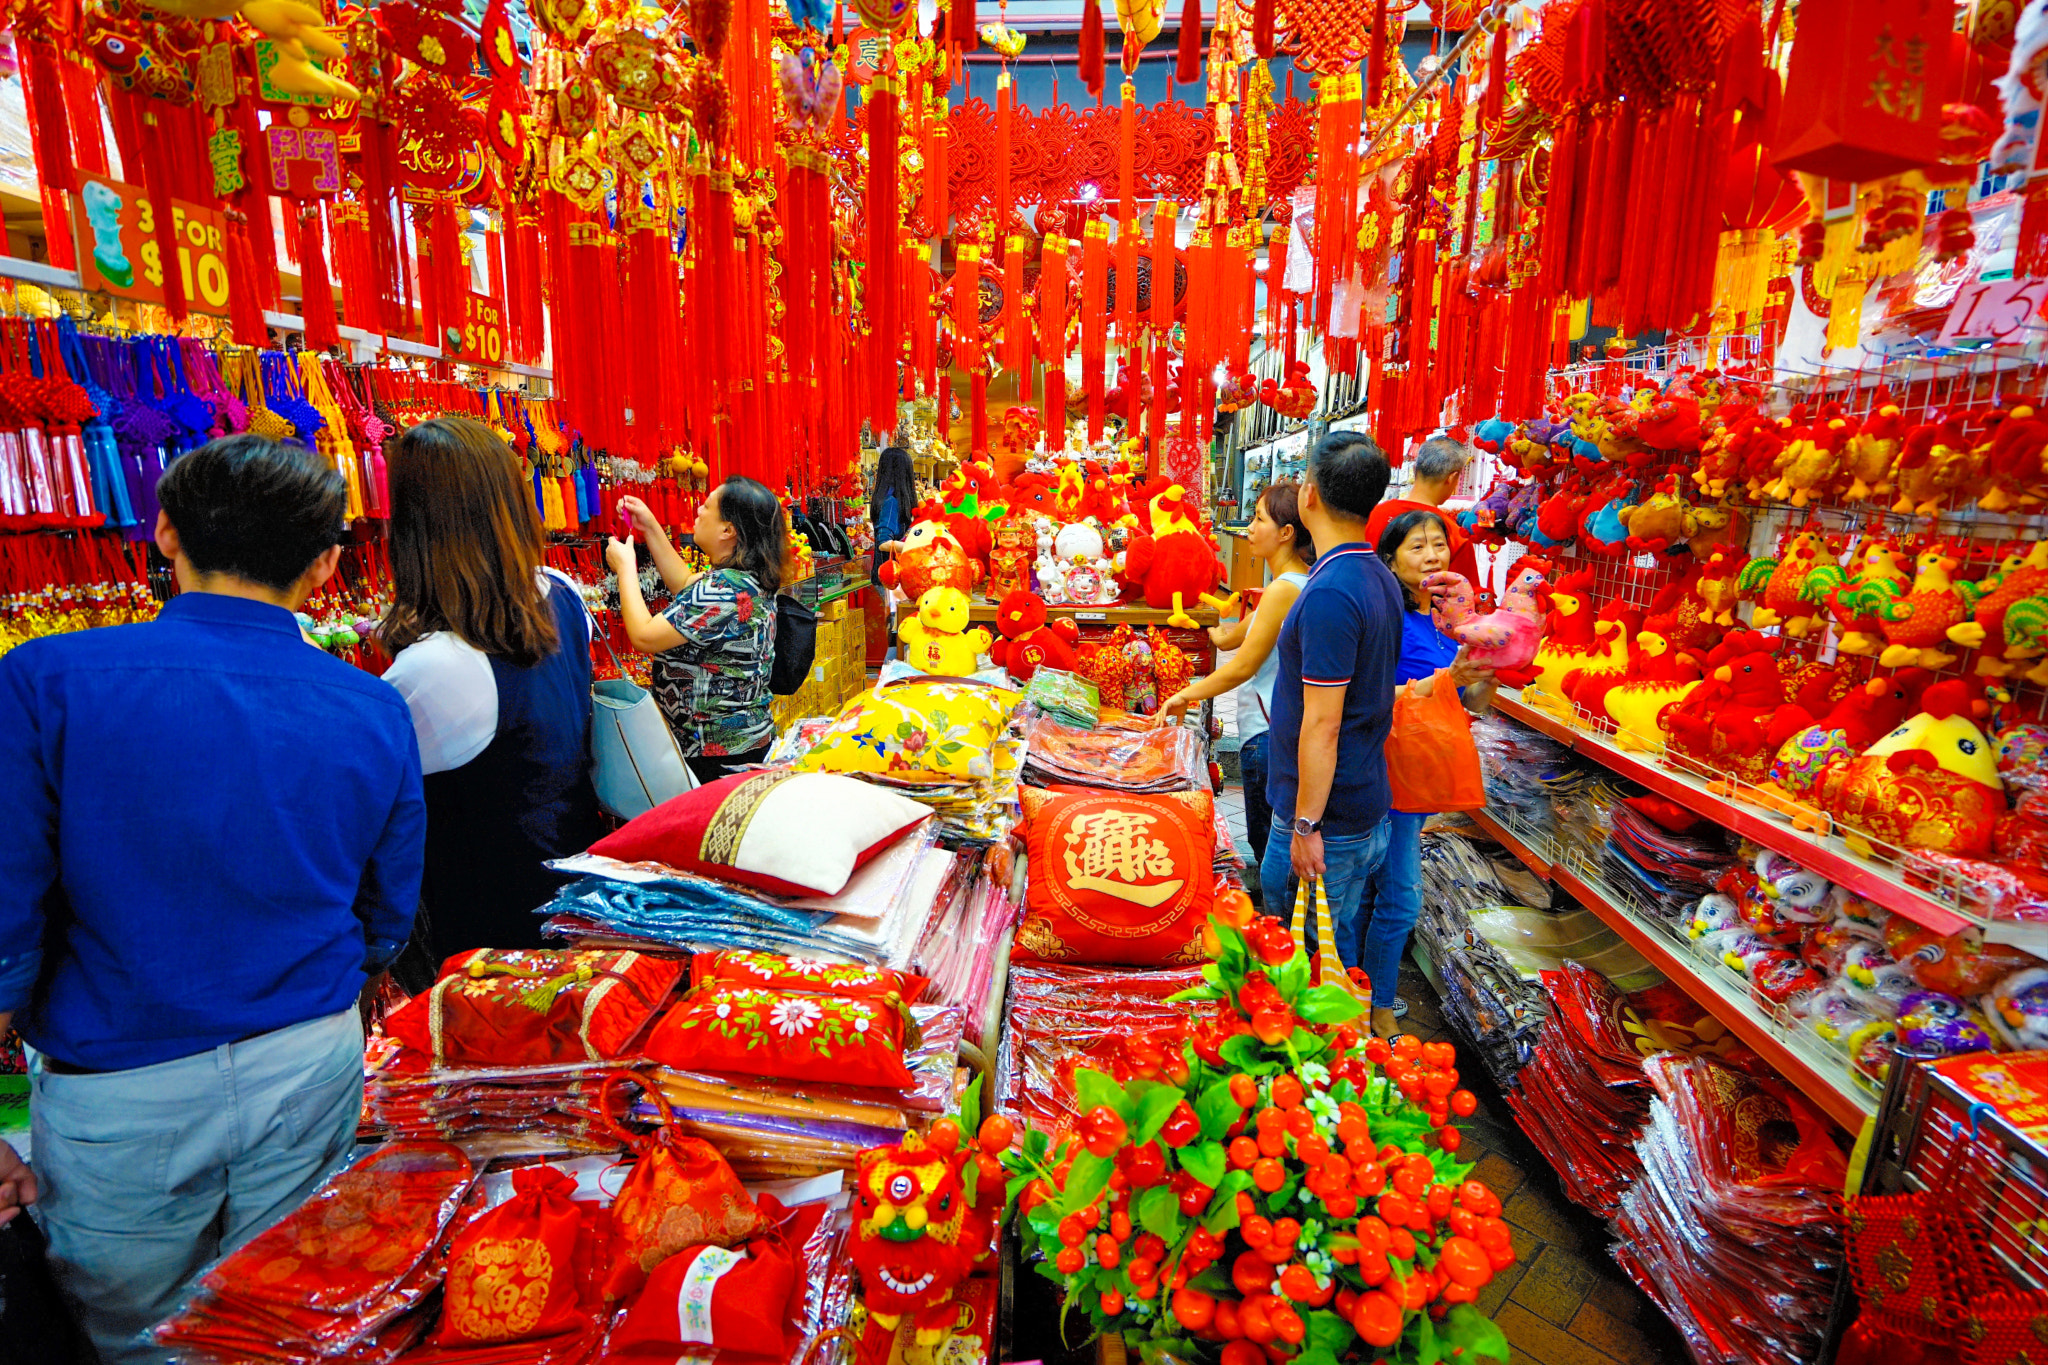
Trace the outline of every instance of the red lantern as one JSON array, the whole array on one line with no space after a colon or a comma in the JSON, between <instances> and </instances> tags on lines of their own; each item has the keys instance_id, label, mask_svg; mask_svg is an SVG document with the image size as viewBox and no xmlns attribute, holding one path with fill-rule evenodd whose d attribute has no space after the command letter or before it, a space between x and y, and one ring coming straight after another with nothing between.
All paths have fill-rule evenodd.
<instances>
[{"instance_id":1,"label":"red lantern","mask_svg":"<svg viewBox=\"0 0 2048 1365\"><path fill-rule=\"evenodd\" d=\"M1915 0L1809 0L1800 8L1786 92L1771 157L1779 168L1849 181L1871 181L1932 164L1941 158L1941 105L1947 90L1952 7Z\"/></svg>"}]
</instances>

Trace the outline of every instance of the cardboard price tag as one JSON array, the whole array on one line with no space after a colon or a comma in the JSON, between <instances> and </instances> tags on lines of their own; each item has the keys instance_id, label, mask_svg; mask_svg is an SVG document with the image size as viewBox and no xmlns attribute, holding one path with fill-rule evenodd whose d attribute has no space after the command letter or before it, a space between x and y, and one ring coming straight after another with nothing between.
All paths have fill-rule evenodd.
<instances>
[{"instance_id":1,"label":"cardboard price tag","mask_svg":"<svg viewBox=\"0 0 2048 1365\"><path fill-rule=\"evenodd\" d=\"M2048 300L2048 281L2029 279L2010 279L2002 281L1973 283L1958 292L1937 341L1941 344L1971 340L2018 341L2048 329L2036 316Z\"/></svg>"}]
</instances>

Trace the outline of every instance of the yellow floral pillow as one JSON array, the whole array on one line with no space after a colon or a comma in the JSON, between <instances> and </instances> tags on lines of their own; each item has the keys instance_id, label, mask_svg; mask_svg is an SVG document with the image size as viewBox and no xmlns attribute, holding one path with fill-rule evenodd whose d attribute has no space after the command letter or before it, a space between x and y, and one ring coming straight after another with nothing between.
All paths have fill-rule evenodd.
<instances>
[{"instance_id":1,"label":"yellow floral pillow","mask_svg":"<svg viewBox=\"0 0 2048 1365\"><path fill-rule=\"evenodd\" d=\"M929 681L902 683L866 692L848 703L834 723L798 764L798 771L880 775L907 782L957 782L991 778L993 774L991 751L1019 697L1015 691L972 683Z\"/></svg>"}]
</instances>

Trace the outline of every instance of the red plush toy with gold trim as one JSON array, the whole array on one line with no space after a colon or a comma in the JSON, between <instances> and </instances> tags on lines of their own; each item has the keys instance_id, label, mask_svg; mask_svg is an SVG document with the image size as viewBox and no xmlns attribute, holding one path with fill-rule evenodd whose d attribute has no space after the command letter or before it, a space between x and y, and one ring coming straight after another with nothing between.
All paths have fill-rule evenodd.
<instances>
[{"instance_id":1,"label":"red plush toy with gold trim","mask_svg":"<svg viewBox=\"0 0 2048 1365\"><path fill-rule=\"evenodd\" d=\"M1989 851L1996 823L2005 810L2004 786L1994 748L1976 722L1988 709L1974 680L1949 678L1929 686L1921 698L1921 711L1868 747L1859 757L1827 768L1816 783L1821 803L1848 828L1900 848L1929 848L1977 858Z\"/></svg>"},{"instance_id":2,"label":"red plush toy with gold trim","mask_svg":"<svg viewBox=\"0 0 2048 1365\"><path fill-rule=\"evenodd\" d=\"M964 1305L953 1292L991 1253L995 1223L1004 1209L1005 1177L999 1164L973 1142L961 1147L958 1124L942 1120L926 1138L909 1132L897 1146L864 1150L856 1160L854 1218L848 1254L860 1277L867 1318L856 1358L860 1365L887 1365L895 1356L899 1325L907 1315L913 1320L915 1349L927 1359L938 1360L943 1343L960 1327ZM984 1126L984 1142L996 1137L992 1123Z\"/></svg>"}]
</instances>

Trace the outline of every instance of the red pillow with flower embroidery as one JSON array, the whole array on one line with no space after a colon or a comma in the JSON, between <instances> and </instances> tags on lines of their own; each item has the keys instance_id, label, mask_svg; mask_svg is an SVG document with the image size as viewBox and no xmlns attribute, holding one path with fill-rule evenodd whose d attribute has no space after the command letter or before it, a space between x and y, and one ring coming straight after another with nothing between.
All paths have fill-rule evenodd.
<instances>
[{"instance_id":1,"label":"red pillow with flower embroidery","mask_svg":"<svg viewBox=\"0 0 2048 1365\"><path fill-rule=\"evenodd\" d=\"M718 985L732 988L795 991L854 997L884 997L893 995L910 1004L919 1000L928 982L926 978L885 968L792 957L767 952L723 951L696 954L691 968L695 986Z\"/></svg>"},{"instance_id":2,"label":"red pillow with flower embroidery","mask_svg":"<svg viewBox=\"0 0 2048 1365\"><path fill-rule=\"evenodd\" d=\"M434 987L408 1001L385 1020L386 1034L441 1065L519 1066L618 1059L668 996L681 975L681 963L629 951L477 949L448 958Z\"/></svg>"},{"instance_id":3,"label":"red pillow with flower embroidery","mask_svg":"<svg viewBox=\"0 0 2048 1365\"><path fill-rule=\"evenodd\" d=\"M900 1000L707 986L693 991L657 1020L642 1050L646 1058L677 1069L890 1089L910 1088L915 1082L903 1058L906 1041L915 1046L914 1026Z\"/></svg>"},{"instance_id":4,"label":"red pillow with flower embroidery","mask_svg":"<svg viewBox=\"0 0 2048 1365\"><path fill-rule=\"evenodd\" d=\"M1110 793L1094 789L1025 789L1020 790L1030 865L1026 916L1016 935L1016 954L1023 959L1144 966L1193 963L1204 960L1199 938L1214 898L1214 801L1209 790L1151 795Z\"/></svg>"}]
</instances>

